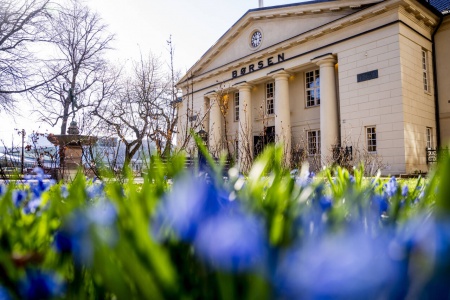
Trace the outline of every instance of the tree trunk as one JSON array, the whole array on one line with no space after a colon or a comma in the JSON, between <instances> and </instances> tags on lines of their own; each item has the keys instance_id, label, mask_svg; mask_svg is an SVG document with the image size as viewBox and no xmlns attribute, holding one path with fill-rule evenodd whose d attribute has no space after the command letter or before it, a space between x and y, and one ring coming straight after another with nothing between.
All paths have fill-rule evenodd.
<instances>
[{"instance_id":1,"label":"tree trunk","mask_svg":"<svg viewBox=\"0 0 450 300\"><path fill-rule=\"evenodd\" d=\"M66 99L64 105L64 107L62 119L61 130L60 134L63 135L65 135L67 132L67 124L69 116L69 114L70 100Z\"/></svg>"}]
</instances>

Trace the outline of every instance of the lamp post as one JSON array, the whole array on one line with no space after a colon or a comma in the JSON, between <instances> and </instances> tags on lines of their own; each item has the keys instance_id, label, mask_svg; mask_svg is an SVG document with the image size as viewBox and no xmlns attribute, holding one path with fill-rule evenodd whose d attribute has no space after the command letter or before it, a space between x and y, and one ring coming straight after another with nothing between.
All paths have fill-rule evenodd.
<instances>
[{"instance_id":1,"label":"lamp post","mask_svg":"<svg viewBox=\"0 0 450 300\"><path fill-rule=\"evenodd\" d=\"M18 134L22 136L22 140L21 155L21 173L23 176L24 172L24 151L25 135L26 134L25 129L21 129L23 130L17 132ZM19 129L14 129L17 130Z\"/></svg>"}]
</instances>

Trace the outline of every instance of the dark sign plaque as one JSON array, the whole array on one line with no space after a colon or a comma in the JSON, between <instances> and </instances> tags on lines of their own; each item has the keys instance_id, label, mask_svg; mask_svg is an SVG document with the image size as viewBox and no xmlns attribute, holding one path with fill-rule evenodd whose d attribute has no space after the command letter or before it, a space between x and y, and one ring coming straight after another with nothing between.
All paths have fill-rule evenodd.
<instances>
[{"instance_id":1,"label":"dark sign plaque","mask_svg":"<svg viewBox=\"0 0 450 300\"><path fill-rule=\"evenodd\" d=\"M372 70L374 71L364 72L366 73L357 74L357 83L370 80L378 78L378 70Z\"/></svg>"}]
</instances>

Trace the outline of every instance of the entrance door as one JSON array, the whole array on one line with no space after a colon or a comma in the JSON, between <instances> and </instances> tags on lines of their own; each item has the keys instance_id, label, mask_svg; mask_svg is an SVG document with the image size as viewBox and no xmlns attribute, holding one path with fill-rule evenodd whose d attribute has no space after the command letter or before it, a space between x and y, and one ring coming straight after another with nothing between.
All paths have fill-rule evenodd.
<instances>
[{"instance_id":1,"label":"entrance door","mask_svg":"<svg viewBox=\"0 0 450 300\"><path fill-rule=\"evenodd\" d=\"M264 149L267 145L275 143L275 126L270 126L265 128L265 130L264 135L256 136L254 136L254 157L256 158L259 154L263 152Z\"/></svg>"}]
</instances>

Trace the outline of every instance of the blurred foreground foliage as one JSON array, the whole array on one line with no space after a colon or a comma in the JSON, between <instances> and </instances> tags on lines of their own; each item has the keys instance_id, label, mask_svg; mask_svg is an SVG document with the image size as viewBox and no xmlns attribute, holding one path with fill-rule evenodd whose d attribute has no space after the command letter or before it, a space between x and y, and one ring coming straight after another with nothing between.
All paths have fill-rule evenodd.
<instances>
[{"instance_id":1,"label":"blurred foreground foliage","mask_svg":"<svg viewBox=\"0 0 450 300\"><path fill-rule=\"evenodd\" d=\"M48 181L40 170L24 183L13 182L0 186L0 299L344 299L450 298L450 160L441 161L435 173L426 179L418 178L414 184L402 185L394 178L364 178L363 166L349 171L338 167L313 175L305 164L301 170L290 171L282 167L282 147L269 147L256 161L246 178L233 168L224 179L221 168L211 164L208 172L194 172L184 169L184 157L178 156L165 163L157 161L141 185L134 184L131 177L124 183L113 181L98 182L87 180L80 175L69 185Z\"/></svg>"}]
</instances>

